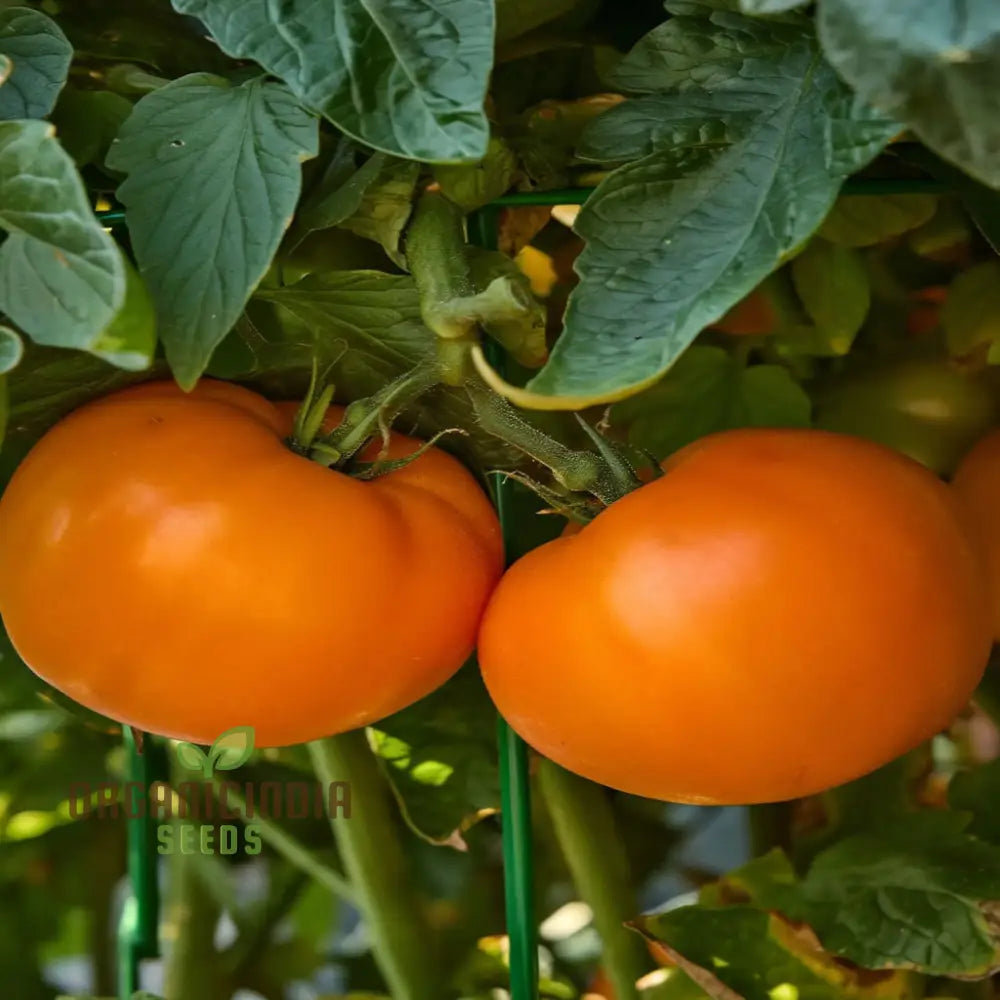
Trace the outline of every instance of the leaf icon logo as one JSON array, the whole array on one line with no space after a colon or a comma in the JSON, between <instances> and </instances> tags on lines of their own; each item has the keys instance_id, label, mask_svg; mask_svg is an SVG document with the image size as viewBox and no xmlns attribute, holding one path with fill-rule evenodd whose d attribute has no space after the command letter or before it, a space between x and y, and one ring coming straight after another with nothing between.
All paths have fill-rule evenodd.
<instances>
[{"instance_id":1,"label":"leaf icon logo","mask_svg":"<svg viewBox=\"0 0 1000 1000\"><path fill-rule=\"evenodd\" d=\"M255 735L253 726L236 726L222 733L213 743L207 752L194 744L185 742L176 742L175 753L178 761L184 768L201 772L204 778L210 780L215 770L233 770L244 764L253 753L255 742Z\"/></svg>"}]
</instances>

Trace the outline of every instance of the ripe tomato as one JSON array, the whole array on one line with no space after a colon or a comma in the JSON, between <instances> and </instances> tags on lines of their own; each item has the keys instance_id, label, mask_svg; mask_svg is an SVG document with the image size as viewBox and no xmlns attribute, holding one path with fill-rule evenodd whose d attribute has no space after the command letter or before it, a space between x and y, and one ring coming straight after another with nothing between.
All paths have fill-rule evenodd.
<instances>
[{"instance_id":1,"label":"ripe tomato","mask_svg":"<svg viewBox=\"0 0 1000 1000\"><path fill-rule=\"evenodd\" d=\"M836 381L821 392L817 401L816 422L819 427L865 437L900 451L941 475L949 475L967 451L997 419L997 408L993 393L984 380L964 373L942 361L912 360L890 366L876 368Z\"/></svg>"},{"instance_id":2,"label":"ripe tomato","mask_svg":"<svg viewBox=\"0 0 1000 1000\"><path fill-rule=\"evenodd\" d=\"M974 533L982 549L987 565L993 622L994 638L1000 642L1000 431L994 431L981 440L961 462L952 480L952 487L958 496L960 504L970 528Z\"/></svg>"},{"instance_id":3,"label":"ripe tomato","mask_svg":"<svg viewBox=\"0 0 1000 1000\"><path fill-rule=\"evenodd\" d=\"M72 413L42 437L16 472L0 502L0 613L17 652L44 680L90 708L137 728L205 744L233 725L253 725L259 747L297 743L370 723L417 700L447 679L470 654L483 607L502 569L500 534L493 510L471 475L454 458L435 450L374 482L361 482L301 457L285 446L294 407L282 409L250 391L209 380L187 395L170 383L155 383L112 394ZM420 443L393 434L389 456L409 455Z\"/></svg>"},{"instance_id":4,"label":"ripe tomato","mask_svg":"<svg viewBox=\"0 0 1000 1000\"><path fill-rule=\"evenodd\" d=\"M663 464L668 474L615 502L579 533L544 544L513 565L494 593L480 629L479 658L486 683L503 716L533 747L574 772L630 793L679 802L731 804L782 800L809 794L863 775L945 728L966 702L983 671L991 646L982 564L957 517L950 489L913 461L863 439L811 430L751 429L712 434L683 449Z\"/></svg>"}]
</instances>

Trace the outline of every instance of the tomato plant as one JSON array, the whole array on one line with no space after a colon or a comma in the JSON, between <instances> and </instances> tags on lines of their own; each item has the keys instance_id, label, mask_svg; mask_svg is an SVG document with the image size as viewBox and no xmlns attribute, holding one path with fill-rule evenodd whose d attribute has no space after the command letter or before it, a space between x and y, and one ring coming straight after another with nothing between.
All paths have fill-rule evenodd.
<instances>
[{"instance_id":1,"label":"tomato plant","mask_svg":"<svg viewBox=\"0 0 1000 1000\"><path fill-rule=\"evenodd\" d=\"M529 890L501 903L501 783L532 787L541 996L573 1000L601 966L617 996L891 997L992 995L1000 945L992 914L1000 897L996 668L967 699L987 654L969 544L992 556L990 437L955 478L974 541L954 525L939 483L995 422L1000 346L998 14L989 0L815 0L171 0L0 0L0 601L0 965L13 1000L116 991L107 932L125 857L121 825L71 820L65 795L72 781L120 784L144 758L121 755L111 717L148 731L146 768L163 752L153 730L213 742L223 726L255 726L260 744L339 736L255 754L245 765L250 782L349 781L356 813L348 824L308 816L261 828L263 855L168 860L176 920L162 988L168 1000L318 994L434 1000L534 999ZM507 562L558 536L510 569L483 632L486 675L514 663L499 705L590 747L579 769L620 786L671 796L745 802L835 787L787 804L687 811L600 787L543 758L498 760L494 708L474 663L462 667L500 560L483 483L502 499ZM854 437L778 465L742 461L735 486L699 478L723 440L833 441L815 428L849 431L917 459L931 472ZM93 976L60 980L51 963L73 949L90 951ZM697 855L700 828L728 821L727 852ZM529 836L524 814L507 800L508 855ZM249 901L230 889L235 871L266 887ZM557 739L542 749L573 766ZM531 603L508 597L532 579Z\"/></svg>"}]
</instances>

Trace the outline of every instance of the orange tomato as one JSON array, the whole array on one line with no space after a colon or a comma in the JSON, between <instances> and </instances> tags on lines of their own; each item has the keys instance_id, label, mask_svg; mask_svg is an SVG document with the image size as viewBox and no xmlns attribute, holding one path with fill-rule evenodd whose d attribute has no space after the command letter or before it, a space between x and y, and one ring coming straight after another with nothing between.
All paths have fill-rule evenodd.
<instances>
[{"instance_id":1,"label":"orange tomato","mask_svg":"<svg viewBox=\"0 0 1000 1000\"><path fill-rule=\"evenodd\" d=\"M1000 642L1000 431L993 431L976 444L960 463L951 482L969 526L980 544L987 564L994 638Z\"/></svg>"},{"instance_id":2,"label":"orange tomato","mask_svg":"<svg viewBox=\"0 0 1000 1000\"><path fill-rule=\"evenodd\" d=\"M822 431L750 428L711 435L682 450L665 463L666 475L615 502L579 533L544 544L513 565L494 593L480 629L479 657L486 685L503 715L531 746L576 773L627 792L678 802L732 804L780 800L807 795L867 773L946 727L966 702L983 671L991 644L982 565L962 526L947 486L918 464L870 441Z\"/></svg>"},{"instance_id":3,"label":"orange tomato","mask_svg":"<svg viewBox=\"0 0 1000 1000\"><path fill-rule=\"evenodd\" d=\"M125 390L83 406L49 430L18 468L0 502L0 613L17 652L44 680L93 710L146 731L207 744L230 726L253 725L258 746L290 745L364 725L416 701L446 680L471 653L481 612L502 568L499 528L493 510L472 476L451 456L432 449L408 466L366 483L301 457L285 446L294 407L279 408L254 393L225 383L206 381L188 395L165 381ZM393 434L389 457L411 454L420 442Z\"/></svg>"}]
</instances>

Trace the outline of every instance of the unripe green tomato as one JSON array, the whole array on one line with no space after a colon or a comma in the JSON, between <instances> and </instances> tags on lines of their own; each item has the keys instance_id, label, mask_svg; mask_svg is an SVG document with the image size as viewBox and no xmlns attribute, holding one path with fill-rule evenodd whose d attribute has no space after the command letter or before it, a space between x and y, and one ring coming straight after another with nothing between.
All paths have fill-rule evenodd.
<instances>
[{"instance_id":1,"label":"unripe green tomato","mask_svg":"<svg viewBox=\"0 0 1000 1000\"><path fill-rule=\"evenodd\" d=\"M940 475L949 476L969 448L998 421L998 409L995 394L984 378L962 373L943 361L912 360L853 374L831 383L819 393L816 403L816 425L824 429L857 435L884 444L913 458Z\"/></svg>"}]
</instances>

